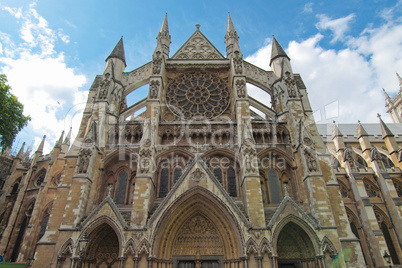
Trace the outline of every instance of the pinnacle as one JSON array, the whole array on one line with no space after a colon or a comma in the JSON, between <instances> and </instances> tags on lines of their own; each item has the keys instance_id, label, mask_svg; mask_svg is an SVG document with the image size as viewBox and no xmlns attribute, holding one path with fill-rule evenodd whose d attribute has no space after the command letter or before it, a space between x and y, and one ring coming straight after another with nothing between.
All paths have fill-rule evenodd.
<instances>
[{"instance_id":1,"label":"pinnacle","mask_svg":"<svg viewBox=\"0 0 402 268\"><path fill-rule=\"evenodd\" d=\"M63 130L59 139L56 143L54 147L56 148L60 148L61 147L64 133L64 132Z\"/></svg>"},{"instance_id":2,"label":"pinnacle","mask_svg":"<svg viewBox=\"0 0 402 268\"><path fill-rule=\"evenodd\" d=\"M37 151L35 152L38 153L42 154L43 152L44 144L46 136L47 135L44 135L42 140L39 146L38 147Z\"/></svg>"},{"instance_id":3,"label":"pinnacle","mask_svg":"<svg viewBox=\"0 0 402 268\"><path fill-rule=\"evenodd\" d=\"M396 74L398 78L400 88L402 89L402 79L398 73L396 73Z\"/></svg>"},{"instance_id":4,"label":"pinnacle","mask_svg":"<svg viewBox=\"0 0 402 268\"><path fill-rule=\"evenodd\" d=\"M227 28L227 33L232 33L236 32L235 29L234 25L231 18L230 13L228 13L228 17Z\"/></svg>"},{"instance_id":5,"label":"pinnacle","mask_svg":"<svg viewBox=\"0 0 402 268\"><path fill-rule=\"evenodd\" d=\"M63 144L68 144L69 145L70 144L70 140L71 136L72 127L70 127L69 131L66 136L63 142Z\"/></svg>"},{"instance_id":6,"label":"pinnacle","mask_svg":"<svg viewBox=\"0 0 402 268\"><path fill-rule=\"evenodd\" d=\"M164 20L161 27L160 32L161 33L169 33L168 23L167 14L166 12L164 19Z\"/></svg>"},{"instance_id":7,"label":"pinnacle","mask_svg":"<svg viewBox=\"0 0 402 268\"><path fill-rule=\"evenodd\" d=\"M391 137L395 136L393 134L388 127L383 121L380 114L377 114L378 117L380 121L381 129L382 133L382 137L383 139L387 137Z\"/></svg>"},{"instance_id":8,"label":"pinnacle","mask_svg":"<svg viewBox=\"0 0 402 268\"><path fill-rule=\"evenodd\" d=\"M127 66L126 64L124 48L123 41L123 36L122 36L111 53L107 58L106 60L107 62L109 58L116 58L120 59L124 62L125 66Z\"/></svg>"},{"instance_id":9,"label":"pinnacle","mask_svg":"<svg viewBox=\"0 0 402 268\"><path fill-rule=\"evenodd\" d=\"M336 137L343 137L343 135L337 126L334 120L333 124L332 133L332 139L334 139Z\"/></svg>"},{"instance_id":10,"label":"pinnacle","mask_svg":"<svg viewBox=\"0 0 402 268\"><path fill-rule=\"evenodd\" d=\"M368 134L360 122L359 120L359 122L356 129L357 129L357 136L358 140L359 138L364 136L368 136Z\"/></svg>"},{"instance_id":11,"label":"pinnacle","mask_svg":"<svg viewBox=\"0 0 402 268\"><path fill-rule=\"evenodd\" d=\"M22 159L23 155L24 147L25 147L25 143L24 141L17 155L17 158Z\"/></svg>"},{"instance_id":12,"label":"pinnacle","mask_svg":"<svg viewBox=\"0 0 402 268\"><path fill-rule=\"evenodd\" d=\"M271 52L271 56L270 65L271 65L273 60L279 57L284 57L288 58L289 61L290 59L286 53L283 49L278 42L275 37L273 37L272 48Z\"/></svg>"},{"instance_id":13,"label":"pinnacle","mask_svg":"<svg viewBox=\"0 0 402 268\"><path fill-rule=\"evenodd\" d=\"M385 90L384 88L382 89L384 93L386 99L390 99L390 98L388 94Z\"/></svg>"}]
</instances>

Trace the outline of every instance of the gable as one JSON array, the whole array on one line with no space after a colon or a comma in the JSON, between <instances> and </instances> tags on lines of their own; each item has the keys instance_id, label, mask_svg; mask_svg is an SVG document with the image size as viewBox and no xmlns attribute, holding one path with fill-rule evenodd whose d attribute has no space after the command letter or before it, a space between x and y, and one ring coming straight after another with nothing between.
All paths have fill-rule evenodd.
<instances>
[{"instance_id":1,"label":"gable","mask_svg":"<svg viewBox=\"0 0 402 268\"><path fill-rule=\"evenodd\" d=\"M189 59L193 60L198 59L204 60L213 59L226 59L199 30L197 26L197 30L193 34L184 44L173 56L172 59Z\"/></svg>"}]
</instances>

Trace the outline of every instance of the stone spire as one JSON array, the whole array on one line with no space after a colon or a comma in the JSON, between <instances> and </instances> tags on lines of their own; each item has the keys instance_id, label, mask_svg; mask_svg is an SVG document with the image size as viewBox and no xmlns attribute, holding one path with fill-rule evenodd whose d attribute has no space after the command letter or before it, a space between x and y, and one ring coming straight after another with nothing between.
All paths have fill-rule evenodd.
<instances>
[{"instance_id":1,"label":"stone spire","mask_svg":"<svg viewBox=\"0 0 402 268\"><path fill-rule=\"evenodd\" d=\"M62 144L62 148L61 152L66 153L67 153L68 149L70 145L71 134L72 128L71 126L69 130L69 131L66 136Z\"/></svg>"},{"instance_id":2,"label":"stone spire","mask_svg":"<svg viewBox=\"0 0 402 268\"><path fill-rule=\"evenodd\" d=\"M380 121L381 129L382 133L382 137L383 139L387 137L394 136L393 134L388 127L383 121L380 114L377 114L378 117Z\"/></svg>"},{"instance_id":3,"label":"stone spire","mask_svg":"<svg viewBox=\"0 0 402 268\"><path fill-rule=\"evenodd\" d=\"M273 38L271 54L270 67L271 65L273 60L280 57L286 57L289 61L290 59L286 53L278 42L274 36Z\"/></svg>"},{"instance_id":4,"label":"stone spire","mask_svg":"<svg viewBox=\"0 0 402 268\"><path fill-rule=\"evenodd\" d=\"M359 120L358 123L356 130L357 130L357 138L359 139L361 137L368 136L368 134L360 122Z\"/></svg>"},{"instance_id":5,"label":"stone spire","mask_svg":"<svg viewBox=\"0 0 402 268\"><path fill-rule=\"evenodd\" d=\"M23 153L25 145L25 143L24 141L16 157L17 158L22 159L23 157Z\"/></svg>"},{"instance_id":6,"label":"stone spire","mask_svg":"<svg viewBox=\"0 0 402 268\"><path fill-rule=\"evenodd\" d=\"M43 152L44 144L46 136L47 135L44 135L42 140L39 146L38 147L38 148L35 153L37 153L42 154Z\"/></svg>"},{"instance_id":7,"label":"stone spire","mask_svg":"<svg viewBox=\"0 0 402 268\"><path fill-rule=\"evenodd\" d=\"M167 14L166 12L160 31L156 39L157 39L157 45L154 54L154 59L157 55L159 51L161 53L167 58L168 58L170 49L171 37L169 33Z\"/></svg>"},{"instance_id":8,"label":"stone spire","mask_svg":"<svg viewBox=\"0 0 402 268\"><path fill-rule=\"evenodd\" d=\"M334 120L332 130L332 139L334 139L336 137L343 137L343 135L337 126Z\"/></svg>"},{"instance_id":9,"label":"stone spire","mask_svg":"<svg viewBox=\"0 0 402 268\"><path fill-rule=\"evenodd\" d=\"M386 101L390 101L391 99L387 92L386 92L384 88L381 90L383 90L385 97Z\"/></svg>"},{"instance_id":10,"label":"stone spire","mask_svg":"<svg viewBox=\"0 0 402 268\"><path fill-rule=\"evenodd\" d=\"M402 79L398 73L396 73L396 74L398 78L400 90L402 90Z\"/></svg>"},{"instance_id":11,"label":"stone spire","mask_svg":"<svg viewBox=\"0 0 402 268\"><path fill-rule=\"evenodd\" d=\"M71 134L72 128L71 126L69 130L69 131L66 136L63 142L63 145L70 145Z\"/></svg>"},{"instance_id":12,"label":"stone spire","mask_svg":"<svg viewBox=\"0 0 402 268\"><path fill-rule=\"evenodd\" d=\"M61 148L64 134L64 131L62 131L62 132L59 139L56 143L54 147L55 148Z\"/></svg>"},{"instance_id":13,"label":"stone spire","mask_svg":"<svg viewBox=\"0 0 402 268\"><path fill-rule=\"evenodd\" d=\"M239 37L235 29L234 25L230 16L230 13L228 13L227 31L225 36L225 40L227 55L228 58L232 58L234 57L241 58L243 57L239 44Z\"/></svg>"},{"instance_id":14,"label":"stone spire","mask_svg":"<svg viewBox=\"0 0 402 268\"><path fill-rule=\"evenodd\" d=\"M106 59L105 61L109 61L107 60L111 58L116 58L120 59L124 62L125 66L127 66L126 64L124 48L123 41L123 35L111 53Z\"/></svg>"}]
</instances>

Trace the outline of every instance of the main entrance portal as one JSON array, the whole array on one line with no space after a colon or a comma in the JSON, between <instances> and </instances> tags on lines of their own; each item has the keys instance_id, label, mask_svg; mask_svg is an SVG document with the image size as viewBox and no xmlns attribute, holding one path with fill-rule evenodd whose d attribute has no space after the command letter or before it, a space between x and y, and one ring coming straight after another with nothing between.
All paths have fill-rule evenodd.
<instances>
[{"instance_id":1,"label":"main entrance portal","mask_svg":"<svg viewBox=\"0 0 402 268\"><path fill-rule=\"evenodd\" d=\"M201 187L195 186L190 190L183 194L181 198L159 219L159 224L155 227L154 248L154 261L160 264L170 264L172 268L181 267L208 268L223 267L225 263L229 262L238 265L243 261L240 257L242 256L241 245L242 238L239 232L239 228L227 209L217 200L215 196Z\"/></svg>"},{"instance_id":2,"label":"main entrance portal","mask_svg":"<svg viewBox=\"0 0 402 268\"><path fill-rule=\"evenodd\" d=\"M219 261L217 260L201 260L197 261L183 260L177 262L177 268L217 268L221 267Z\"/></svg>"}]
</instances>

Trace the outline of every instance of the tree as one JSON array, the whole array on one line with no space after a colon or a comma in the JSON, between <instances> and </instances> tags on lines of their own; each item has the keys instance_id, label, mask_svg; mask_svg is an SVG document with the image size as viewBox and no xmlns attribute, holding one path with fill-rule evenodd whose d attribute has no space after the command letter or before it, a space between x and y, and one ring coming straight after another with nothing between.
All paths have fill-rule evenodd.
<instances>
[{"instance_id":1,"label":"tree","mask_svg":"<svg viewBox=\"0 0 402 268\"><path fill-rule=\"evenodd\" d=\"M17 97L10 93L11 87L7 83L6 75L0 73L0 147L3 149L11 146L16 136L21 129L26 126L31 119L29 115L24 117L23 113L23 105L18 101Z\"/></svg>"}]
</instances>

